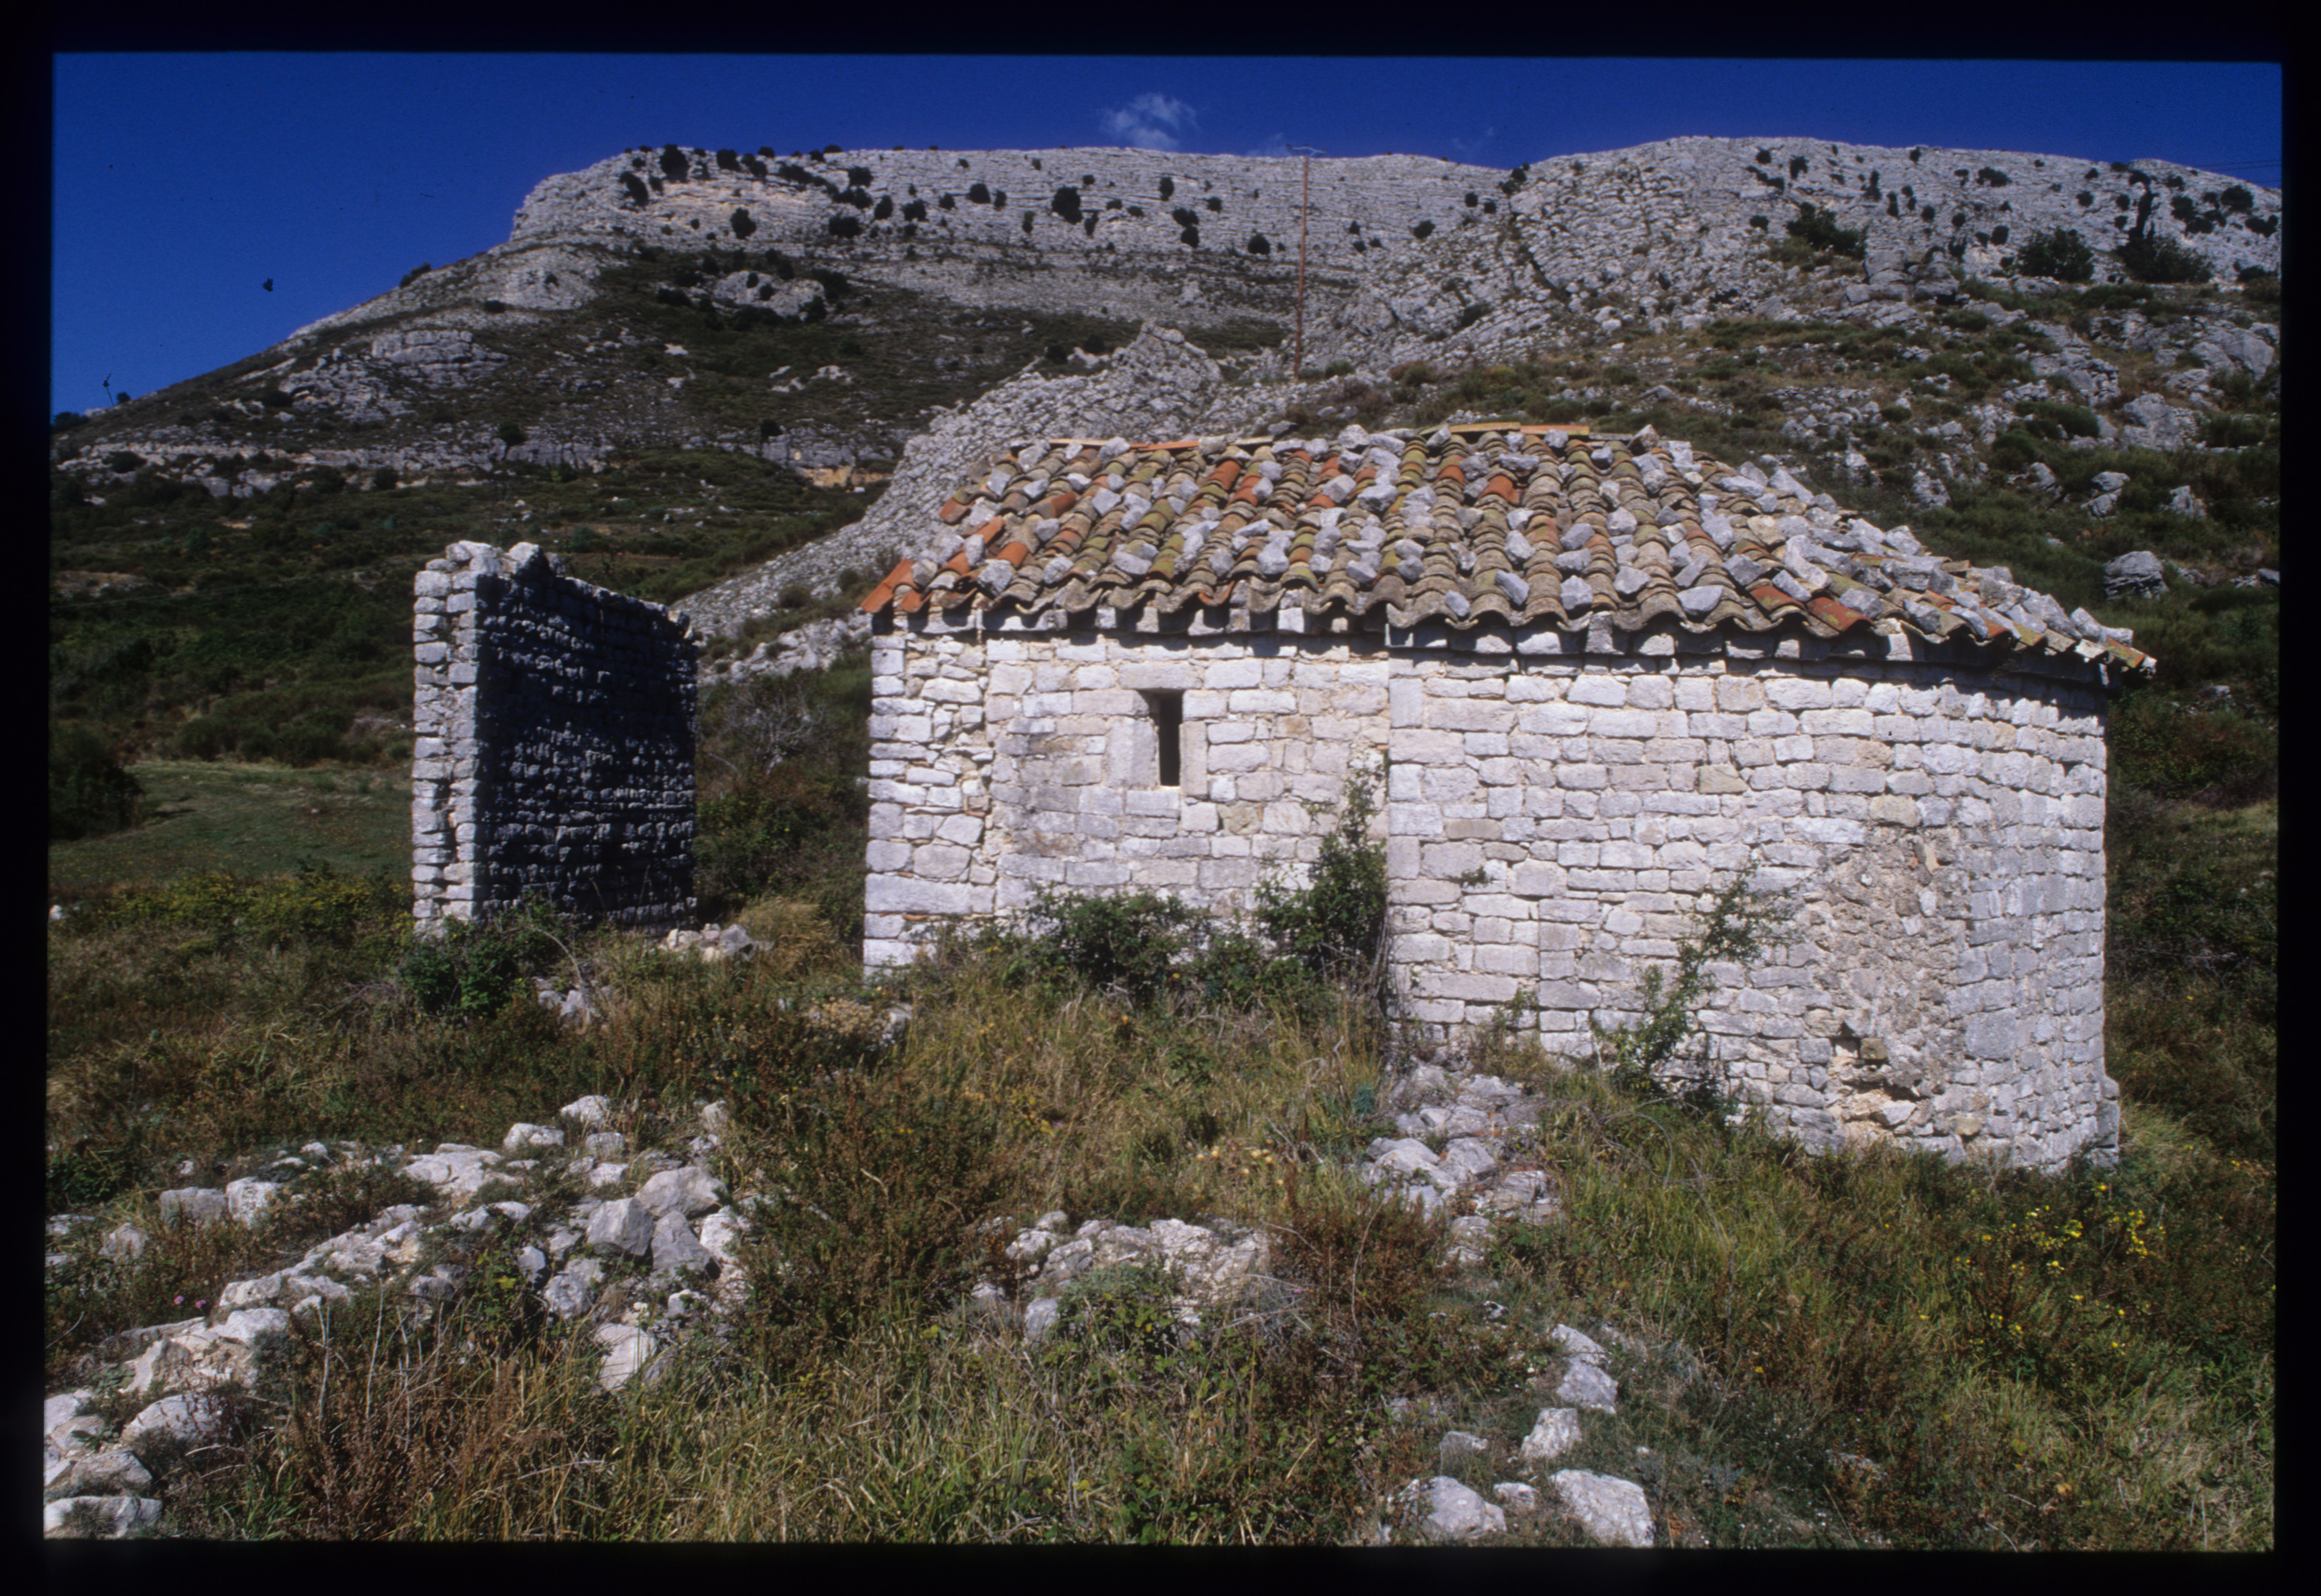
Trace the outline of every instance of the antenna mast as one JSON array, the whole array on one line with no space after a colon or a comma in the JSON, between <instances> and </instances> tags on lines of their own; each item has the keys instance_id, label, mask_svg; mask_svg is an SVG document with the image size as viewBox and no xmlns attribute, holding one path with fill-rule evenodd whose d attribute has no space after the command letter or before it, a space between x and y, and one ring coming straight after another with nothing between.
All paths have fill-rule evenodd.
<instances>
[{"instance_id":1,"label":"antenna mast","mask_svg":"<svg viewBox=\"0 0 2321 1596\"><path fill-rule=\"evenodd\" d=\"M1297 324L1295 351L1293 361L1293 380L1303 380L1303 341L1307 227L1307 214L1310 205L1310 162L1314 155L1326 152L1314 146L1290 147L1290 152L1301 154L1304 159L1300 215L1300 236L1297 305Z\"/></svg>"}]
</instances>

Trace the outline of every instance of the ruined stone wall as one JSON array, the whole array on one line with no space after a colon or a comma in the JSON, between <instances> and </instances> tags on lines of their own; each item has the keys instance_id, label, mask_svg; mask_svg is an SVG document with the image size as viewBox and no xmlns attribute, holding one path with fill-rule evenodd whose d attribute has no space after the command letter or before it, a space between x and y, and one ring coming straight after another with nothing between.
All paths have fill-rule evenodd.
<instances>
[{"instance_id":1,"label":"ruined stone wall","mask_svg":"<svg viewBox=\"0 0 2321 1596\"><path fill-rule=\"evenodd\" d=\"M2102 1055L2104 698L2093 677L2006 675L1963 659L1836 654L1807 640L1661 638L1625 654L1543 633L1480 652L1438 631L1388 639L1224 634L1204 637L951 628L916 617L876 637L867 964L901 963L935 925L1021 908L1039 889L1163 890L1229 914L1246 911L1256 881L1315 857L1322 825L1304 804L1334 802L1369 755L1384 753L1393 968L1406 1016L1443 1031L1471 1030L1513 1008L1552 1049L1586 1055L1591 1022L1631 1017L1645 970L1668 964L1714 887L1750 864L1796 908L1795 938L1746 972L1724 968L1703 1024L1734 1086L1785 1130L1815 1146L1876 1139L2043 1168L2117 1145L2117 1096ZM1174 786L1158 779L1156 695L1179 694L1181 762Z\"/></svg>"},{"instance_id":2,"label":"ruined stone wall","mask_svg":"<svg viewBox=\"0 0 2321 1596\"><path fill-rule=\"evenodd\" d=\"M413 800L414 917L423 926L480 917L532 897L616 925L659 927L689 918L693 910L691 852L695 825L695 652L679 618L660 606L562 576L551 558L529 544L507 552L463 542L416 578L414 633L416 677Z\"/></svg>"}]
</instances>

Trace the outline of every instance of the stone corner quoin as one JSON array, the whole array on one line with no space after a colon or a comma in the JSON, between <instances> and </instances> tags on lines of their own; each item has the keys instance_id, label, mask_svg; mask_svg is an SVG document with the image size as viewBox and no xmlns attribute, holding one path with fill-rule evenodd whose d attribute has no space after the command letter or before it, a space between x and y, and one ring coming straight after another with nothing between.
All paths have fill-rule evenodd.
<instances>
[{"instance_id":1,"label":"stone corner quoin","mask_svg":"<svg viewBox=\"0 0 2321 1596\"><path fill-rule=\"evenodd\" d=\"M527 543L508 551L463 542L424 567L414 580L414 917L423 928L480 917L533 898L578 915L642 929L677 925L692 917L696 658L682 615L561 575L560 562Z\"/></svg>"}]
</instances>

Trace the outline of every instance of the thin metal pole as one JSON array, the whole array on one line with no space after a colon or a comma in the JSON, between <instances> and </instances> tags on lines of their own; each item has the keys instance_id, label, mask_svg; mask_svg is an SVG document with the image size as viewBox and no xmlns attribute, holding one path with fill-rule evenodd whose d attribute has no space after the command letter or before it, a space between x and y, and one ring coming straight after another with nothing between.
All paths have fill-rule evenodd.
<instances>
[{"instance_id":1,"label":"thin metal pole","mask_svg":"<svg viewBox=\"0 0 2321 1596\"><path fill-rule=\"evenodd\" d=\"M1303 380L1303 336L1307 235L1307 218L1310 206L1310 161L1314 154L1321 152L1315 147L1295 147L1304 159L1300 218L1300 242L1297 279L1296 342L1293 366L1293 380Z\"/></svg>"}]
</instances>

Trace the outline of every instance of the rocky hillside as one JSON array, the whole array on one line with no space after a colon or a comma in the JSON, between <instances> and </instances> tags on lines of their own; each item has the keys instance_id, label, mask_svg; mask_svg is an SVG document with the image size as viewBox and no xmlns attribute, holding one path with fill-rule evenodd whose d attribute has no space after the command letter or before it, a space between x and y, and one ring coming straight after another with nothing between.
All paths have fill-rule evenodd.
<instances>
[{"instance_id":1,"label":"rocky hillside","mask_svg":"<svg viewBox=\"0 0 2321 1596\"><path fill-rule=\"evenodd\" d=\"M1371 426L1500 414L1707 435L1740 458L1767 449L1890 512L1940 508L1980 483L2136 508L2142 491L2069 482L2038 449L2235 451L2277 434L2280 194L2160 161L2107 165L2018 152L1689 138L1494 170L1406 156L1312 162L1096 149L1033 151L633 150L540 184L517 211L508 242L466 261L414 268L398 286L229 368L59 425L53 464L81 504L157 479L238 501L315 482L451 487L525 471L596 475L651 451L718 451L857 488L901 473L887 499L855 528L719 583L694 605L705 630L723 636L780 624L782 592L832 590L913 543L920 505L984 457L1032 433L1142 436L1360 421ZM2217 485L2188 465L2158 490L2185 515L2211 514ZM2278 563L2261 526L2210 577ZM2258 481L2229 514L2277 526L2277 497ZM1290 372L1302 232L1304 380Z\"/></svg>"}]
</instances>

